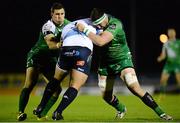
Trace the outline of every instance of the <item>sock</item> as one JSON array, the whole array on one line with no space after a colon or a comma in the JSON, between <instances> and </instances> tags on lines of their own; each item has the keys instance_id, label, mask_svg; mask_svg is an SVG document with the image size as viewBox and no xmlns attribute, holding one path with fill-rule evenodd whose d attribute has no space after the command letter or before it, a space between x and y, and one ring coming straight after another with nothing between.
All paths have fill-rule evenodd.
<instances>
[{"instance_id":1,"label":"sock","mask_svg":"<svg viewBox=\"0 0 180 123\"><path fill-rule=\"evenodd\" d=\"M45 107L49 100L52 96L54 92L58 89L59 85L59 81L57 79L53 78L47 85L44 92L42 99L39 105L38 106L38 107L45 108Z\"/></svg>"},{"instance_id":2,"label":"sock","mask_svg":"<svg viewBox=\"0 0 180 123\"><path fill-rule=\"evenodd\" d=\"M117 111L123 112L125 109L125 105L123 105L123 104L119 102L118 98L114 95L114 99L108 104L112 105Z\"/></svg>"},{"instance_id":3,"label":"sock","mask_svg":"<svg viewBox=\"0 0 180 123\"><path fill-rule=\"evenodd\" d=\"M159 106L154 109L154 110L156 113L157 115L158 113L158 117L159 116L165 113Z\"/></svg>"},{"instance_id":4,"label":"sock","mask_svg":"<svg viewBox=\"0 0 180 123\"><path fill-rule=\"evenodd\" d=\"M52 96L47 103L40 115L42 116L40 117L42 117L46 116L51 107L54 105L58 98L62 90L61 86L60 85L55 93L53 94L56 94Z\"/></svg>"},{"instance_id":5,"label":"sock","mask_svg":"<svg viewBox=\"0 0 180 123\"><path fill-rule=\"evenodd\" d=\"M51 107L54 105L58 98L59 97L52 96L49 100L45 107L41 113L40 116L41 114L41 118L42 117L46 116Z\"/></svg>"},{"instance_id":6,"label":"sock","mask_svg":"<svg viewBox=\"0 0 180 123\"><path fill-rule=\"evenodd\" d=\"M29 99L30 91L28 88L23 88L20 95L19 102L19 112L24 112L24 111Z\"/></svg>"},{"instance_id":7,"label":"sock","mask_svg":"<svg viewBox=\"0 0 180 123\"><path fill-rule=\"evenodd\" d=\"M145 94L141 99L145 104L156 112L159 116L164 113L160 107L159 107L150 94L146 92Z\"/></svg>"},{"instance_id":8,"label":"sock","mask_svg":"<svg viewBox=\"0 0 180 123\"><path fill-rule=\"evenodd\" d=\"M56 110L57 112L62 114L63 110L69 105L71 104L76 97L78 92L75 88L71 87L69 87L66 92L65 92L61 101L59 105Z\"/></svg>"}]
</instances>

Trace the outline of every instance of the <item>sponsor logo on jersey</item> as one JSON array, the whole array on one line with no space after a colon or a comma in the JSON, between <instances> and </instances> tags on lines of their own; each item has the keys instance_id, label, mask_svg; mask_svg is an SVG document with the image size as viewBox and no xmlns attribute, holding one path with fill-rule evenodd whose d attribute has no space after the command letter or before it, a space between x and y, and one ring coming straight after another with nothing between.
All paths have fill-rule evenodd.
<instances>
[{"instance_id":1,"label":"sponsor logo on jersey","mask_svg":"<svg viewBox=\"0 0 180 123\"><path fill-rule=\"evenodd\" d=\"M77 56L81 55L80 54L80 52L79 51L75 51L74 55Z\"/></svg>"},{"instance_id":2,"label":"sponsor logo on jersey","mask_svg":"<svg viewBox=\"0 0 180 123\"><path fill-rule=\"evenodd\" d=\"M69 56L79 56L80 54L80 52L75 50L71 51L68 51L64 52L64 55Z\"/></svg>"},{"instance_id":3,"label":"sponsor logo on jersey","mask_svg":"<svg viewBox=\"0 0 180 123\"><path fill-rule=\"evenodd\" d=\"M116 24L111 24L109 27L109 28L114 30L115 28L116 30Z\"/></svg>"}]
</instances>

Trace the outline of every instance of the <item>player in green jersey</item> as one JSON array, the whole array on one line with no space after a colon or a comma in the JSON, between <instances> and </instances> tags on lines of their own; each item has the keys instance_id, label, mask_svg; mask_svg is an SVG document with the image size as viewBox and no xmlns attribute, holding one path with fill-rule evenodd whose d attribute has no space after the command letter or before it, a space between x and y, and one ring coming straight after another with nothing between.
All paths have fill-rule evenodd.
<instances>
[{"instance_id":1,"label":"player in green jersey","mask_svg":"<svg viewBox=\"0 0 180 123\"><path fill-rule=\"evenodd\" d=\"M160 55L157 59L158 62L160 62L166 59L166 63L165 64L161 75L160 84L160 90L162 94L164 94L166 90L167 82L171 74L174 73L175 75L176 80L177 82L178 90L180 90L180 40L178 39L176 39L176 33L175 29L171 28L170 27L167 31L168 38L169 38L167 42L163 44L163 46L162 51Z\"/></svg>"},{"instance_id":2,"label":"player in green jersey","mask_svg":"<svg viewBox=\"0 0 180 123\"><path fill-rule=\"evenodd\" d=\"M144 91L139 84L133 65L131 56L126 40L126 36L124 31L123 26L120 20L111 16L111 15L105 13L101 10L97 8L94 8L91 13L91 19L95 27L103 29L103 32L99 35L97 35L91 32L88 28L88 27L80 23L77 24L77 28L81 31L85 33L96 45L101 46L100 55L100 61L98 73L99 79L98 85L99 85L103 93L103 98L108 104L112 106L117 110L117 114L116 117L119 118L123 118L126 112L126 108L124 104L120 102L119 102L118 98L114 95L113 94L114 76L117 75L125 82L129 90L135 95L140 98L143 102L157 113L159 117L165 120L172 120L172 117L166 114L158 105L153 98L149 93Z\"/></svg>"},{"instance_id":3,"label":"player in green jersey","mask_svg":"<svg viewBox=\"0 0 180 123\"><path fill-rule=\"evenodd\" d=\"M54 76L55 68L57 60L59 54L60 42L60 38L62 30L63 27L69 23L69 22L65 17L65 10L62 4L60 3L54 3L51 8L51 19L49 20L43 25L39 35L39 38L37 42L34 47L31 48L27 55L27 56L26 77L24 86L20 94L19 103L19 112L17 118L18 121L22 121L26 119L27 115L24 111L29 99L30 94L32 91L38 80L38 76L42 73L44 78L48 81ZM40 115L44 116L46 115L48 111L51 107L56 101L61 91L60 85L58 90L51 99L46 106L46 110Z\"/></svg>"}]
</instances>

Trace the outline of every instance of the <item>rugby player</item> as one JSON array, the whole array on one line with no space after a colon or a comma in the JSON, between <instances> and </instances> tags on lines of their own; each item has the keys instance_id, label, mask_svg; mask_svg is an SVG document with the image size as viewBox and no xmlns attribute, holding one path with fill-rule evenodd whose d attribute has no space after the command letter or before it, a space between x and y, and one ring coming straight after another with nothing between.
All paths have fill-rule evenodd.
<instances>
[{"instance_id":1,"label":"rugby player","mask_svg":"<svg viewBox=\"0 0 180 123\"><path fill-rule=\"evenodd\" d=\"M54 120L62 120L64 119L62 115L63 111L71 104L76 97L80 89L86 81L88 77L90 70L91 59L93 50L93 43L84 33L77 30L76 25L77 23L81 23L85 25L88 29L90 31L96 34L97 33L96 29L91 26L92 24L89 18L85 19L79 20L72 22L64 27L62 33L62 39L63 41L60 54L59 59L56 66L54 77L47 85L42 99L40 103L37 108L38 114L42 113L46 104L56 90L58 90L58 86L68 73L70 73L70 79L71 77L70 83L71 83L69 87L65 92L60 103L57 108L54 112L52 116L53 121ZM42 116L36 115L40 118Z\"/></svg>"},{"instance_id":2,"label":"rugby player","mask_svg":"<svg viewBox=\"0 0 180 123\"><path fill-rule=\"evenodd\" d=\"M166 88L168 80L171 74L175 73L175 79L176 77L178 91L180 92L180 40L178 39L176 39L176 30L172 28L169 28L167 31L168 36L168 40L167 42L163 44L162 51L160 55L159 57L158 55L157 61L160 62L166 59L166 61L162 71L160 82L160 91L163 95L166 91Z\"/></svg>"},{"instance_id":3,"label":"rugby player","mask_svg":"<svg viewBox=\"0 0 180 123\"><path fill-rule=\"evenodd\" d=\"M132 61L131 54L129 48L127 44L125 31L124 31L122 22L118 19L108 14L107 14L102 10L98 8L94 8L91 12L91 22L92 20L94 26L98 28L103 29L103 32L99 35L97 35L92 32L84 25L80 23L77 24L77 28L82 32L89 32L85 34L92 40L95 45L101 46L100 53L100 60L98 72L99 81L98 84L101 89L103 94L103 98L106 102L117 110L117 114L116 117L119 118L123 118L126 112L126 108L124 104L118 100L117 96L113 95L114 76L117 75L123 80L128 88L131 92L142 100L144 104L145 104L156 112L159 117L165 120L172 120L172 117L166 114L156 102L150 94L142 89L138 81L134 67Z\"/></svg>"},{"instance_id":4,"label":"rugby player","mask_svg":"<svg viewBox=\"0 0 180 123\"><path fill-rule=\"evenodd\" d=\"M17 119L18 121L22 121L26 119L28 115L24 112L29 99L30 94L35 86L38 80L38 76L42 73L44 78L47 82L52 78L53 78L54 73L60 46L60 38L62 30L63 27L69 23L69 20L65 19L65 10L62 4L60 3L54 3L51 8L51 19L49 20L42 26L37 43L31 49L28 53L27 55L26 76L24 86L22 90L21 91L19 101L19 109ZM41 115L46 115L51 106L56 102L61 91L60 85L59 88L49 101L49 102L46 107L46 110L43 111Z\"/></svg>"}]
</instances>

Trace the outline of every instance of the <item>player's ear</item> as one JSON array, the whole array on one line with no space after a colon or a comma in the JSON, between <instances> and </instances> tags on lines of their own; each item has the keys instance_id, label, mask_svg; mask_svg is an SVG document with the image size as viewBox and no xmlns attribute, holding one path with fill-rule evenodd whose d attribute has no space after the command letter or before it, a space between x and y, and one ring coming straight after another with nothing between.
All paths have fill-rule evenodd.
<instances>
[{"instance_id":1,"label":"player's ear","mask_svg":"<svg viewBox=\"0 0 180 123\"><path fill-rule=\"evenodd\" d=\"M50 15L51 13L51 18L53 16L53 12L51 11Z\"/></svg>"}]
</instances>

